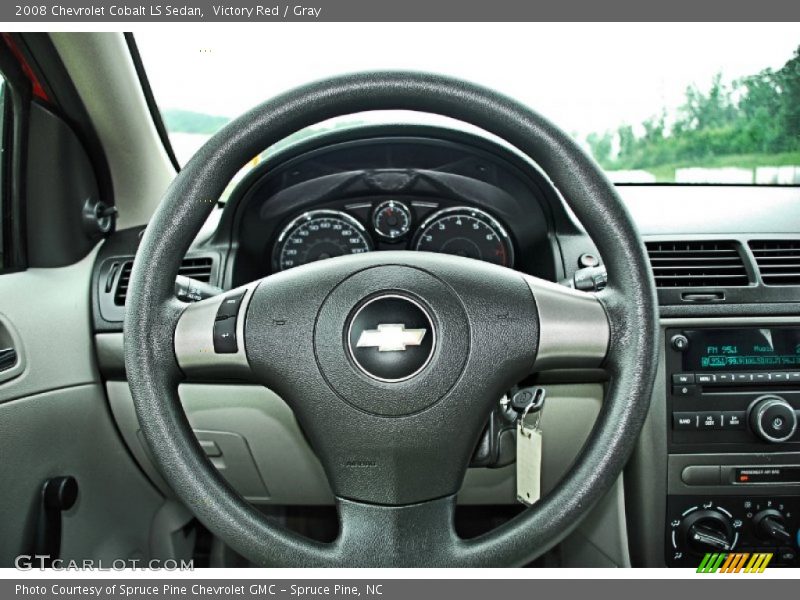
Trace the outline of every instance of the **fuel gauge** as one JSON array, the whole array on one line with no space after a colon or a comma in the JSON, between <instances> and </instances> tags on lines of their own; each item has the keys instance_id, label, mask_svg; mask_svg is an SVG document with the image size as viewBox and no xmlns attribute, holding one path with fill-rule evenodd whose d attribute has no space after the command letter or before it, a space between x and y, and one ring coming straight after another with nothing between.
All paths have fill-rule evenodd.
<instances>
[{"instance_id":1,"label":"fuel gauge","mask_svg":"<svg viewBox=\"0 0 800 600\"><path fill-rule=\"evenodd\" d=\"M394 240L402 237L409 232L411 224L411 214L409 208L403 203L393 200L388 200L381 203L377 206L373 215L373 225L376 232L383 237Z\"/></svg>"}]
</instances>

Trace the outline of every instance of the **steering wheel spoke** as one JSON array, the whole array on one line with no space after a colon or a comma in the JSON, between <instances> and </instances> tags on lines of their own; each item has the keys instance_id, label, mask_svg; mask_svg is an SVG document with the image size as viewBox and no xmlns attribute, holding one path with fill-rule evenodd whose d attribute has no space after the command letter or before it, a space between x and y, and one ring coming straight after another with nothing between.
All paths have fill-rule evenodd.
<instances>
[{"instance_id":1,"label":"steering wheel spoke","mask_svg":"<svg viewBox=\"0 0 800 600\"><path fill-rule=\"evenodd\" d=\"M246 351L244 330L247 309L254 292L260 282L253 282L246 285L227 292L186 306L179 318L174 330L174 346L176 359L182 371L189 379L212 380L224 380L228 379L249 380L253 379Z\"/></svg>"},{"instance_id":2,"label":"steering wheel spoke","mask_svg":"<svg viewBox=\"0 0 800 600\"><path fill-rule=\"evenodd\" d=\"M454 529L455 495L446 497L416 504L401 506L382 506L339 499L340 534L335 546L336 550L347 557L348 566L410 567L420 565L422 556L426 567L453 565L454 551L462 544Z\"/></svg>"},{"instance_id":3,"label":"steering wheel spoke","mask_svg":"<svg viewBox=\"0 0 800 600\"><path fill-rule=\"evenodd\" d=\"M598 294L579 291L525 274L525 279L534 295L539 325L539 341L533 370L596 368L601 366L608 352L611 332L608 316Z\"/></svg>"}]
</instances>

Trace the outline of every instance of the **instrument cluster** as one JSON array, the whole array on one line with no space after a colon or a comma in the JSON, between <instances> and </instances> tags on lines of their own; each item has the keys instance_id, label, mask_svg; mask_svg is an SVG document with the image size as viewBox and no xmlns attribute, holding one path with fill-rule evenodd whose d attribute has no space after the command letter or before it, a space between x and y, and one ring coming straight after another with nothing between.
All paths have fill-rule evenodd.
<instances>
[{"instance_id":1,"label":"instrument cluster","mask_svg":"<svg viewBox=\"0 0 800 600\"><path fill-rule=\"evenodd\" d=\"M309 210L293 217L281 229L272 248L272 271L281 271L319 260L349 254L356 254L379 250L406 250L423 251L463 256L507 267L514 267L514 244L504 225L487 211L466 205L442 207L438 203L397 198L385 198L374 201L349 204L340 209L324 208Z\"/></svg>"}]
</instances>

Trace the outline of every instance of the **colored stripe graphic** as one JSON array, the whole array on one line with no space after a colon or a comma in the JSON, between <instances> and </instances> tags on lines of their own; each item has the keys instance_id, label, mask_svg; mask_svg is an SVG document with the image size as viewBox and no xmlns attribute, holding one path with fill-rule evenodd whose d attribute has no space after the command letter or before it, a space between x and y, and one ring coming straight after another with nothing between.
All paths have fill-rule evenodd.
<instances>
[{"instance_id":1,"label":"colored stripe graphic","mask_svg":"<svg viewBox=\"0 0 800 600\"><path fill-rule=\"evenodd\" d=\"M696 571L698 573L763 573L773 557L773 553L733 553L729 554L723 553L706 553Z\"/></svg>"},{"instance_id":2,"label":"colored stripe graphic","mask_svg":"<svg viewBox=\"0 0 800 600\"><path fill-rule=\"evenodd\" d=\"M765 553L760 553L753 555L745 570L746 573L763 573L771 559L773 555Z\"/></svg>"},{"instance_id":3,"label":"colored stripe graphic","mask_svg":"<svg viewBox=\"0 0 800 600\"><path fill-rule=\"evenodd\" d=\"M698 567L696 572L700 573L704 573L708 563L710 562L711 554L706 554Z\"/></svg>"},{"instance_id":4,"label":"colored stripe graphic","mask_svg":"<svg viewBox=\"0 0 800 600\"><path fill-rule=\"evenodd\" d=\"M729 555L725 563L722 567L720 572L725 573L739 573L749 556L749 553L735 553Z\"/></svg>"}]
</instances>

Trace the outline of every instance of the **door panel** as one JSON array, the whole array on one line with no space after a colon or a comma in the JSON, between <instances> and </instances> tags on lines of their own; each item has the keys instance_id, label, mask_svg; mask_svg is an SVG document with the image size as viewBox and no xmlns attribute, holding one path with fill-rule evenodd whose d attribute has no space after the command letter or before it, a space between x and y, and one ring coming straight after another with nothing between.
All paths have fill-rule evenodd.
<instances>
[{"instance_id":1,"label":"door panel","mask_svg":"<svg viewBox=\"0 0 800 600\"><path fill-rule=\"evenodd\" d=\"M17 376L0 383L0 481L4 482L0 502L0 567L13 566L15 556L30 552L39 514L41 490L46 478L69 475L77 479L80 493L73 507L63 513L62 559L98 559L151 558L151 526L165 500L148 481L131 458L114 425L95 363L90 322L90 280L95 251L74 265L50 269L36 269L0 275L0 323L6 333L0 342L14 346L24 359L14 368Z\"/></svg>"},{"instance_id":2,"label":"door panel","mask_svg":"<svg viewBox=\"0 0 800 600\"><path fill-rule=\"evenodd\" d=\"M26 362L24 369L17 377L0 385L0 404L18 398L51 390L100 381L94 359L90 331L90 312L89 289L95 250L79 262L63 268L35 269L0 275L0 312L8 327L16 331Z\"/></svg>"},{"instance_id":3,"label":"door panel","mask_svg":"<svg viewBox=\"0 0 800 600\"><path fill-rule=\"evenodd\" d=\"M76 478L80 490L75 505L63 513L61 559L100 559L109 564L114 560L131 558L148 559L152 557L149 545L150 527L164 500L149 484L130 458L119 438L110 418L102 387L96 383L60 389L0 404L0 480L8 482L0 499L0 567L13 566L15 556L29 553L38 514L41 483L51 477L70 475Z\"/></svg>"}]
</instances>

